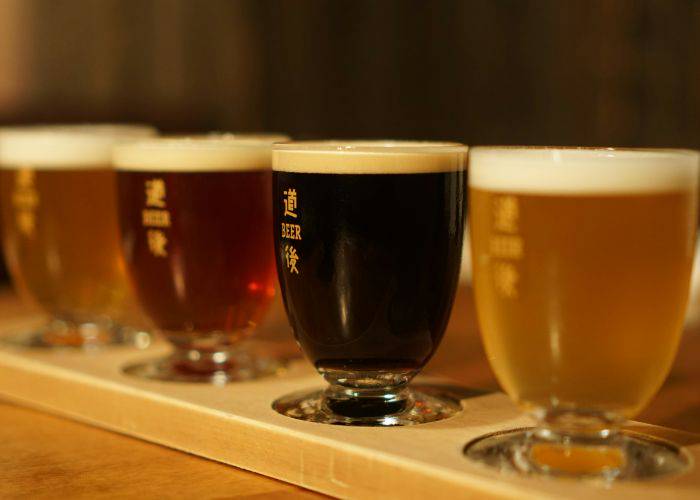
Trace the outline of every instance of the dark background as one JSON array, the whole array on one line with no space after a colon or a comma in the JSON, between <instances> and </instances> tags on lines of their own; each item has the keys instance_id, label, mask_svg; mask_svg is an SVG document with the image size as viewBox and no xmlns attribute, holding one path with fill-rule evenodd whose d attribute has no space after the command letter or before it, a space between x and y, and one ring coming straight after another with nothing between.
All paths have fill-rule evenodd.
<instances>
[{"instance_id":1,"label":"dark background","mask_svg":"<svg viewBox=\"0 0 700 500\"><path fill-rule=\"evenodd\" d=\"M40 121L140 121L153 123L165 131L281 131L300 138L339 137L442 138L472 143L667 146L700 147L700 0L467 0L461 1L309 0L0 0L0 124Z\"/></svg>"}]
</instances>

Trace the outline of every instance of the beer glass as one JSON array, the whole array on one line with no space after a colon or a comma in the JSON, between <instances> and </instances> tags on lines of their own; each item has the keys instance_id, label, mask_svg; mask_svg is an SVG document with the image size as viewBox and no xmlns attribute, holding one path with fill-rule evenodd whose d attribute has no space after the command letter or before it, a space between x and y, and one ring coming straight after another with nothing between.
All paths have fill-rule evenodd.
<instances>
[{"instance_id":1,"label":"beer glass","mask_svg":"<svg viewBox=\"0 0 700 500\"><path fill-rule=\"evenodd\" d=\"M242 347L240 341L248 336L263 317L274 295L275 272L271 226L271 146L276 137L239 139L223 136L163 138L115 147L114 160L118 175L119 216L124 257L140 304L155 326L175 348L167 358L132 365L126 369L128 374L159 380L222 383L253 378L273 373L280 368L280 362Z\"/></svg>"},{"instance_id":2,"label":"beer glass","mask_svg":"<svg viewBox=\"0 0 700 500\"><path fill-rule=\"evenodd\" d=\"M0 129L0 210L2 214L3 244L9 270L16 289L23 296L37 303L51 318L48 324L38 331L20 335L10 340L28 346L61 347L90 347L125 341L129 329L121 325L135 314L134 307L120 254L116 212L115 177L111 161L112 148L115 143L156 135L152 127L123 125L55 125L51 126L29 126ZM135 339L143 342L145 333Z\"/></svg>"},{"instance_id":3,"label":"beer glass","mask_svg":"<svg viewBox=\"0 0 700 500\"><path fill-rule=\"evenodd\" d=\"M278 275L287 315L301 349L329 384L326 389L285 396L273 404L281 414L300 419L333 424L386 426L413 424L443 419L460 410L458 402L438 394L409 389L408 384L432 356L444 333L455 294L460 265L466 200L466 146L450 143L369 141L365 142L299 142L276 144L273 153L273 186L274 228Z\"/></svg>"},{"instance_id":4,"label":"beer glass","mask_svg":"<svg viewBox=\"0 0 700 500\"><path fill-rule=\"evenodd\" d=\"M597 477L606 479L651 477L683 469L686 456L671 445L619 430L625 420L637 414L650 400L669 372L679 343L687 301L695 241L697 211L698 153L680 150L553 148L481 148L470 150L470 217L475 297L482 339L492 367L505 392L524 410L535 416L537 428L497 434L477 441L467 448L466 455L499 467L528 473Z\"/></svg>"}]
</instances>

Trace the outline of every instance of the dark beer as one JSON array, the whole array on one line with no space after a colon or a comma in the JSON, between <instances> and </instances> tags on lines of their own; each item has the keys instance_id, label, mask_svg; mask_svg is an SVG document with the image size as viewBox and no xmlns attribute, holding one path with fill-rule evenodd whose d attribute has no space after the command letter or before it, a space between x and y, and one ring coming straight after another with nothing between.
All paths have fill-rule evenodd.
<instances>
[{"instance_id":1,"label":"dark beer","mask_svg":"<svg viewBox=\"0 0 700 500\"><path fill-rule=\"evenodd\" d=\"M460 266L465 213L465 146L455 144L403 142L301 142L276 145L273 154L273 200L278 274L286 310L299 345L330 385L324 391L289 395L275 401L273 406L279 413L295 418L332 424L355 425L408 425L444 419L459 411L459 405L445 394L430 394L406 386L432 356L445 331L454 298Z\"/></svg>"},{"instance_id":2,"label":"dark beer","mask_svg":"<svg viewBox=\"0 0 700 500\"><path fill-rule=\"evenodd\" d=\"M358 169L344 163L335 166L332 155L324 162L322 152L318 170L313 168L320 157L309 154L298 170L287 162L273 172L275 233L279 278L288 315L300 346L318 369L365 371L389 370L409 373L418 371L431 357L443 336L451 308L459 271L465 207L465 170L451 168L450 161L438 172L433 164L409 156L403 169L401 156L390 158L380 156L364 161L375 164L376 171L356 173ZM295 194L296 208L289 212L289 193ZM297 257L292 269L290 257Z\"/></svg>"}]
</instances>

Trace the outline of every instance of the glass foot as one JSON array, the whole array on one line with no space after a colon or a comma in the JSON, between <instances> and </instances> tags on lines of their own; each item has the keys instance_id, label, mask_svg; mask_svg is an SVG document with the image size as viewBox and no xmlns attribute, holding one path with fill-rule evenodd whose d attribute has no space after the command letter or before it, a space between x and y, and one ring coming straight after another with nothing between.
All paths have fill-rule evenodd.
<instances>
[{"instance_id":1,"label":"glass foot","mask_svg":"<svg viewBox=\"0 0 700 500\"><path fill-rule=\"evenodd\" d=\"M535 438L536 428L525 428L499 432L480 437L467 444L464 449L464 455L470 459L503 472L517 473L525 475L539 475L563 477L598 479L606 482L614 480L634 480L651 479L669 475L682 473L690 468L692 462L687 452L672 443L655 438L625 431L620 432L611 445L594 445L588 446L554 443L545 443Z\"/></svg>"},{"instance_id":2,"label":"glass foot","mask_svg":"<svg viewBox=\"0 0 700 500\"><path fill-rule=\"evenodd\" d=\"M279 413L292 418L325 424L367 426L397 426L412 425L437 421L452 417L462 411L459 397L440 388L429 386L408 387L408 394L407 403L397 406L394 413L375 415L369 415L361 410L368 408L356 401L347 407L354 406L356 410L354 415L349 411L343 414L333 411L327 402L327 390L302 391L285 396L273 402L272 408ZM391 410L390 404L384 408Z\"/></svg>"},{"instance_id":3,"label":"glass foot","mask_svg":"<svg viewBox=\"0 0 700 500\"><path fill-rule=\"evenodd\" d=\"M216 361L216 355L221 353L213 353L207 363L198 358L197 363L193 363L177 353L167 357L134 364L126 366L123 370L126 375L145 379L172 382L203 383L205 384L224 385L231 382L247 381L269 376L282 375L290 359L265 356L240 352L232 354L227 353L224 359ZM190 359L193 353L189 353Z\"/></svg>"},{"instance_id":4,"label":"glass foot","mask_svg":"<svg viewBox=\"0 0 700 500\"><path fill-rule=\"evenodd\" d=\"M135 347L139 349L146 349L151 345L153 337L151 333L134 328L116 325L106 326L94 323L72 324L57 320L37 330L10 335L2 338L2 342L9 346L37 349L64 349L97 350L109 346L121 345Z\"/></svg>"}]
</instances>

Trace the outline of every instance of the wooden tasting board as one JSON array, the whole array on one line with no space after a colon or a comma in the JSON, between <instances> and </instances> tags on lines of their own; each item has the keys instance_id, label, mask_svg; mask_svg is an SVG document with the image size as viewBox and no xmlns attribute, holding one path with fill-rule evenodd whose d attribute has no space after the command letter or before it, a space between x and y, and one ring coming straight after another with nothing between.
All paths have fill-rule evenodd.
<instances>
[{"instance_id":1,"label":"wooden tasting board","mask_svg":"<svg viewBox=\"0 0 700 500\"><path fill-rule=\"evenodd\" d=\"M94 353L56 352L5 347L0 349L0 394L9 400L248 470L334 496L350 498L586 498L693 499L700 498L700 470L697 466L685 475L635 484L622 482L609 486L589 482L528 478L498 474L466 460L461 453L466 442L486 433L533 424L520 414L502 393L474 394L462 400L464 411L454 418L425 425L389 428L331 426L288 419L271 409L272 400L292 392L322 386L322 380L304 360L295 361L284 376L220 387L138 380L124 375L120 369L127 363L164 355L169 347L160 342L143 352L119 346ZM700 436L658 427L635 424L631 427L684 445L700 464ZM32 320L15 318L0 325L0 333L31 327Z\"/></svg>"}]
</instances>

